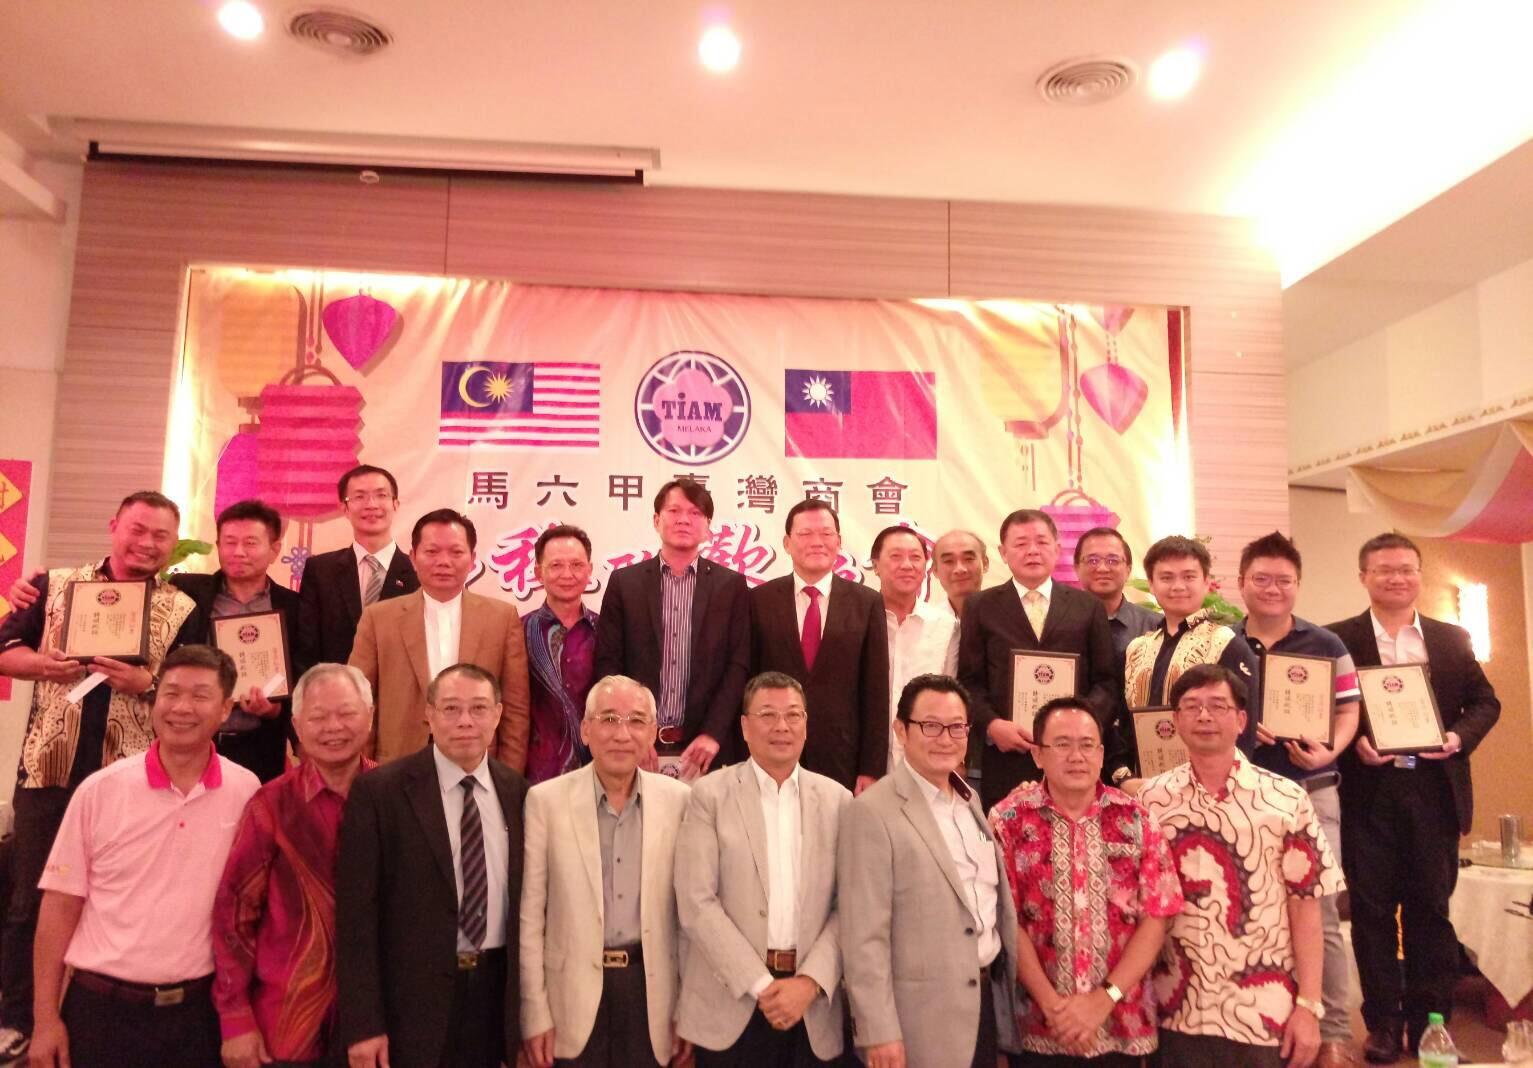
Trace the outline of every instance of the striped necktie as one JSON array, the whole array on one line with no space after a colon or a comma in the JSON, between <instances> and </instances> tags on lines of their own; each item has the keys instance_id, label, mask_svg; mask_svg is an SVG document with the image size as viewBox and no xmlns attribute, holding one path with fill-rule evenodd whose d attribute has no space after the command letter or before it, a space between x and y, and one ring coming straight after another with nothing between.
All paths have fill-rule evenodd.
<instances>
[{"instance_id":1,"label":"striped necktie","mask_svg":"<svg viewBox=\"0 0 1533 1068\"><path fill-rule=\"evenodd\" d=\"M364 607L371 605L378 601L382 591L385 573L380 561L374 555L368 554L362 560L369 568L371 573L366 587L363 593L363 603Z\"/></svg>"},{"instance_id":2,"label":"striped necktie","mask_svg":"<svg viewBox=\"0 0 1533 1068\"><path fill-rule=\"evenodd\" d=\"M480 812L474 796L475 778L466 775L461 782L464 798L460 829L460 861L463 887L459 911L459 929L470 944L477 949L482 947L486 936L488 890L486 861Z\"/></svg>"}]
</instances>

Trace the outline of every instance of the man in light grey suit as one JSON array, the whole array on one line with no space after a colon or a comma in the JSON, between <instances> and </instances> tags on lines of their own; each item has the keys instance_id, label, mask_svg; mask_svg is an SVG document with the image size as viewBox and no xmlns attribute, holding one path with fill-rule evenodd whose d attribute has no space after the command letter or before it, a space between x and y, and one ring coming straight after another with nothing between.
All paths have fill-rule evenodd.
<instances>
[{"instance_id":1,"label":"man in light grey suit","mask_svg":"<svg viewBox=\"0 0 1533 1068\"><path fill-rule=\"evenodd\" d=\"M969 696L962 686L949 676L923 675L910 680L899 697L895 727L905 748L906 762L845 807L838 843L839 932L855 1042L869 1068L994 1068L1008 1062L1004 1051L1016 1049L1016 1001L1017 921L1000 854L976 797L959 774L970 726Z\"/></svg>"},{"instance_id":2,"label":"man in light grey suit","mask_svg":"<svg viewBox=\"0 0 1533 1068\"><path fill-rule=\"evenodd\" d=\"M678 1032L693 1043L699 1068L805 1068L838 1058L844 1047L836 909L836 845L840 814L852 794L837 782L798 766L808 728L802 685L786 674L766 671L746 683L741 728L750 759L712 773L695 783L676 847L675 880L679 918L689 942L683 965Z\"/></svg>"},{"instance_id":3,"label":"man in light grey suit","mask_svg":"<svg viewBox=\"0 0 1533 1068\"><path fill-rule=\"evenodd\" d=\"M595 683L587 698L580 736L592 755L592 764L535 785L528 793L524 815L525 854L520 915L520 998L524 1056L534 1068L568 1065L577 1068L637 1068L688 1061L691 1047L674 1032L679 945L673 879L675 844L690 790L677 780L637 769L656 738L655 698L648 689L629 677L609 676Z\"/></svg>"}]
</instances>

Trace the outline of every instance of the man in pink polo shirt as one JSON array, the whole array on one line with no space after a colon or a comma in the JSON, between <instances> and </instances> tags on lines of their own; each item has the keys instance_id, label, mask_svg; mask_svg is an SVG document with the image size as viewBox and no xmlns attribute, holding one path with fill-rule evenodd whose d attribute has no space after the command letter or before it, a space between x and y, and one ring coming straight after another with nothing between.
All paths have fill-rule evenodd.
<instances>
[{"instance_id":1,"label":"man in pink polo shirt","mask_svg":"<svg viewBox=\"0 0 1533 1068\"><path fill-rule=\"evenodd\" d=\"M44 892L34 948L35 1029L29 1057L34 1068L216 1068L220 1063L219 1023L211 998L214 965L210 932L213 899L242 810L260 785L256 775L216 755L211 739L232 708L237 669L227 653L193 644L172 652L165 659L151 716L156 738L146 753L125 757L84 779L71 800L38 887ZM66 964L74 970L66 996L60 999Z\"/></svg>"}]
</instances>

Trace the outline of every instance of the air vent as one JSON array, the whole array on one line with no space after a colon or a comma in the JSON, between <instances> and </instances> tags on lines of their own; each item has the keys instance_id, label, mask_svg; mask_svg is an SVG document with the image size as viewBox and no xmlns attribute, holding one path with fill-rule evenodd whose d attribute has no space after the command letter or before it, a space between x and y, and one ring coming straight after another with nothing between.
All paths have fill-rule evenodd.
<instances>
[{"instance_id":1,"label":"air vent","mask_svg":"<svg viewBox=\"0 0 1533 1068\"><path fill-rule=\"evenodd\" d=\"M335 54L353 57L369 56L379 52L391 44L392 38L386 30L362 16L336 8L314 8L297 11L288 21L287 29L290 36Z\"/></svg>"},{"instance_id":2,"label":"air vent","mask_svg":"<svg viewBox=\"0 0 1533 1068\"><path fill-rule=\"evenodd\" d=\"M1036 83L1040 95L1051 104L1078 106L1098 104L1119 96L1133 86L1138 80L1137 68L1127 60L1108 57L1094 57L1067 61L1048 69Z\"/></svg>"}]
</instances>

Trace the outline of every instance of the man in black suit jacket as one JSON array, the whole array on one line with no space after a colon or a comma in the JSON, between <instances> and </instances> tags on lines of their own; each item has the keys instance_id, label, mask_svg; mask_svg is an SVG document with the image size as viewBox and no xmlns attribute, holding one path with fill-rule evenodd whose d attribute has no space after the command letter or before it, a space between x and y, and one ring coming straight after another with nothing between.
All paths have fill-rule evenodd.
<instances>
[{"instance_id":1,"label":"man in black suit jacket","mask_svg":"<svg viewBox=\"0 0 1533 1068\"><path fill-rule=\"evenodd\" d=\"M338 1033L353 1068L492 1068L515 1063L519 1046L519 908L523 859L523 804L528 785L520 775L486 755L501 714L497 679L475 665L459 664L442 671L430 686L427 711L433 739L424 750L385 765L356 780L349 795L339 833L336 890Z\"/></svg>"},{"instance_id":2,"label":"man in black suit jacket","mask_svg":"<svg viewBox=\"0 0 1533 1068\"><path fill-rule=\"evenodd\" d=\"M999 553L1013 575L1010 582L971 595L963 613L960 633L959 678L971 695L974 727L986 738L982 759L981 795L987 811L1022 781L1038 781L1042 774L1032 755L1031 710L1018 722L1013 721L1012 653L1017 650L1076 654L1076 694L1089 701L1105 734L1115 718L1123 683L1117 672L1110 625L1103 604L1089 593L1051 581L1060 548L1053 519L1043 511L1024 509L1009 514L1001 525Z\"/></svg>"},{"instance_id":3,"label":"man in black suit jacket","mask_svg":"<svg viewBox=\"0 0 1533 1068\"><path fill-rule=\"evenodd\" d=\"M1412 1053L1432 1011L1450 1015L1458 964L1458 944L1447 906L1457 880L1458 837L1471 831L1472 791L1469 756L1498 720L1501 705L1473 653L1467 633L1461 627L1419 615L1416 605L1421 586L1420 549L1401 534L1386 533L1366 541L1359 554L1360 579L1370 597L1370 610L1328 627L1343 640L1357 668L1426 661L1447 741L1441 749L1408 757L1380 756L1365 733L1339 761L1343 867L1350 893L1353 942L1363 996L1363 1013L1369 1036L1363 1053L1371 1063L1391 1063L1401 1054L1402 1024ZM1398 957L1397 908L1405 951L1403 970Z\"/></svg>"},{"instance_id":4,"label":"man in black suit jacket","mask_svg":"<svg viewBox=\"0 0 1533 1068\"><path fill-rule=\"evenodd\" d=\"M887 771L890 727L888 626L881 594L835 575L832 570L841 546L839 516L826 502L809 498L794 505L787 514L784 546L793 563L793 574L764 583L751 593L751 675L774 670L794 677L805 690L805 705L810 711L807 739L800 762L805 768L831 778L858 794Z\"/></svg>"},{"instance_id":5,"label":"man in black suit jacket","mask_svg":"<svg viewBox=\"0 0 1533 1068\"><path fill-rule=\"evenodd\" d=\"M612 572L598 617L594 679L620 674L635 679L656 694L659 725L656 747L663 769L690 782L708 771L730 745L749 670L749 621L746 580L742 574L702 558L714 509L712 497L701 483L685 478L666 483L655 497L654 525L662 545L657 557ZM654 762L646 761L646 770L655 770Z\"/></svg>"},{"instance_id":6,"label":"man in black suit jacket","mask_svg":"<svg viewBox=\"0 0 1533 1068\"><path fill-rule=\"evenodd\" d=\"M391 472L369 465L359 465L339 478L338 493L344 514L354 532L352 545L310 557L303 568L299 591L301 605L295 674L299 675L318 662L347 663L363 608L376 600L402 596L419 589L419 582L407 554L399 550L392 537L392 523L399 507L397 482Z\"/></svg>"}]
</instances>

